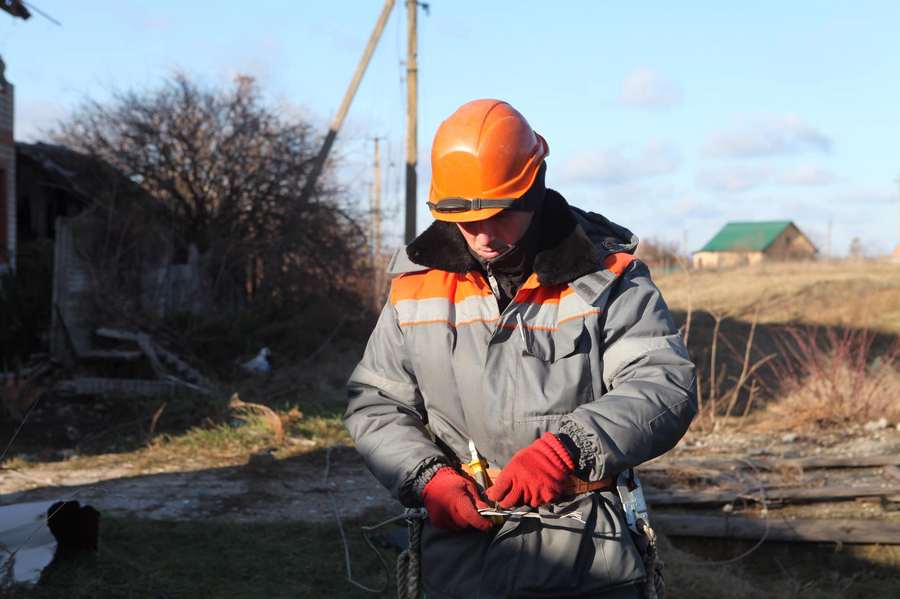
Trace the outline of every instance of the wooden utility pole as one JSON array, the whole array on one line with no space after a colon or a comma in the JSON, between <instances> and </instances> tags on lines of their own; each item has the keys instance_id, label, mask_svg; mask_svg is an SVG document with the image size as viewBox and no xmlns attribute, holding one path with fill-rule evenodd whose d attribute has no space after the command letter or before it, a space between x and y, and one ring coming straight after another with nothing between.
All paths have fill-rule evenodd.
<instances>
[{"instance_id":1,"label":"wooden utility pole","mask_svg":"<svg viewBox=\"0 0 900 599\"><path fill-rule=\"evenodd\" d=\"M305 200L311 197L317 180L320 176L329 153L337 134L340 129L379 39L384 29L396 0L386 0L384 5L348 88L346 91L338 111L334 117L319 153L316 158L303 191L301 198Z\"/></svg>"},{"instance_id":2,"label":"wooden utility pole","mask_svg":"<svg viewBox=\"0 0 900 599\"><path fill-rule=\"evenodd\" d=\"M376 269L380 268L381 244L381 193L382 191L379 137L374 137L374 178L373 197L372 236L373 244L372 248L374 259L373 265Z\"/></svg>"},{"instance_id":3,"label":"wooden utility pole","mask_svg":"<svg viewBox=\"0 0 900 599\"><path fill-rule=\"evenodd\" d=\"M897 244L894 251L894 256L900 257L900 175L894 180L897 184L898 188L898 197L897 230Z\"/></svg>"},{"instance_id":4,"label":"wooden utility pole","mask_svg":"<svg viewBox=\"0 0 900 599\"><path fill-rule=\"evenodd\" d=\"M417 34L417 20L418 0L406 0L407 8L407 34L408 38L407 61L407 74L406 167L405 235L405 243L409 243L416 237L417 183Z\"/></svg>"},{"instance_id":5,"label":"wooden utility pole","mask_svg":"<svg viewBox=\"0 0 900 599\"><path fill-rule=\"evenodd\" d=\"M833 256L833 248L832 244L833 234L833 223L832 219L829 219L827 229L826 259L830 260Z\"/></svg>"},{"instance_id":6,"label":"wooden utility pole","mask_svg":"<svg viewBox=\"0 0 900 599\"><path fill-rule=\"evenodd\" d=\"M381 308L382 296L382 286L384 265L381 254L381 198L382 186L381 182L380 137L374 137L374 179L372 201L372 255L373 285L372 290L373 308L376 312Z\"/></svg>"}]
</instances>

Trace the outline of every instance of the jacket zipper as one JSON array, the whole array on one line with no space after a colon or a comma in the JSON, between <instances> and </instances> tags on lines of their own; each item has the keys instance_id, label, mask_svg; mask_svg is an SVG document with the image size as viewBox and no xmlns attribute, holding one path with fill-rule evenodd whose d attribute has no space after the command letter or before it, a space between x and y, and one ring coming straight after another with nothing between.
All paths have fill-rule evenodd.
<instances>
[{"instance_id":1,"label":"jacket zipper","mask_svg":"<svg viewBox=\"0 0 900 599\"><path fill-rule=\"evenodd\" d=\"M495 298L495 300L499 301L500 295L499 287L497 281L494 276L493 272L489 263L484 266L485 267L490 287Z\"/></svg>"}]
</instances>

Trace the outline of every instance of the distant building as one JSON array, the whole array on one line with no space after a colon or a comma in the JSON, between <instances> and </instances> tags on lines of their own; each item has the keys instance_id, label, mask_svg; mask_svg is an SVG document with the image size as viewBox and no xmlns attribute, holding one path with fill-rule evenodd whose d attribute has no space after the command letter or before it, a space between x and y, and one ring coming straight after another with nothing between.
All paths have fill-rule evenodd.
<instances>
[{"instance_id":1,"label":"distant building","mask_svg":"<svg viewBox=\"0 0 900 599\"><path fill-rule=\"evenodd\" d=\"M790 221L771 221L767 222L729 222L702 248L693 254L693 268L724 268L755 264L765 261L809 260L813 258L818 251L811 241Z\"/></svg>"},{"instance_id":2,"label":"distant building","mask_svg":"<svg viewBox=\"0 0 900 599\"><path fill-rule=\"evenodd\" d=\"M17 212L16 213L15 174L16 157L13 135L13 123L14 91L13 87L5 78L5 64L0 59L0 273L15 269Z\"/></svg>"}]
</instances>

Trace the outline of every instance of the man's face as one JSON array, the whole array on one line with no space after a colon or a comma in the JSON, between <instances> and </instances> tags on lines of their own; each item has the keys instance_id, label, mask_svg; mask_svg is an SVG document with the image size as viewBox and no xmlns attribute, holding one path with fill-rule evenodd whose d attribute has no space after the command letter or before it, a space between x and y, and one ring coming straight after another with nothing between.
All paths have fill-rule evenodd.
<instances>
[{"instance_id":1,"label":"man's face","mask_svg":"<svg viewBox=\"0 0 900 599\"><path fill-rule=\"evenodd\" d=\"M458 228L469 246L477 255L486 260L490 260L497 257L507 250L509 246L518 242L528 229L534 212L524 211L504 210L493 217L482 221L457 223Z\"/></svg>"}]
</instances>

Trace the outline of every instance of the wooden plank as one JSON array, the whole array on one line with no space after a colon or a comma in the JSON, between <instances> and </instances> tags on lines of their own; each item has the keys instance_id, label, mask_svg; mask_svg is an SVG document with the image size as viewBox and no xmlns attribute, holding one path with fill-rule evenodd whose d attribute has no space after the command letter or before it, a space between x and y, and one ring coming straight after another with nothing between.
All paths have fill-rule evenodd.
<instances>
[{"instance_id":1,"label":"wooden plank","mask_svg":"<svg viewBox=\"0 0 900 599\"><path fill-rule=\"evenodd\" d=\"M855 456L842 457L838 456L815 456L803 458L779 460L775 464L783 464L787 466L797 466L804 469L850 468L878 467L888 465L900 465L900 454L893 454L891 455Z\"/></svg>"},{"instance_id":2,"label":"wooden plank","mask_svg":"<svg viewBox=\"0 0 900 599\"><path fill-rule=\"evenodd\" d=\"M871 520L782 519L770 517L768 521L768 533L766 533L766 519L735 516L703 516L654 513L649 520L658 532L675 537L695 537L737 539L756 541L765 535L768 541L807 543L886 544L895 545L900 544L900 523Z\"/></svg>"},{"instance_id":3,"label":"wooden plank","mask_svg":"<svg viewBox=\"0 0 900 599\"><path fill-rule=\"evenodd\" d=\"M860 497L876 497L900 494L900 483L889 483L881 486L831 486L808 488L795 488L765 489L765 495L767 502L809 503L848 500L853 500ZM741 493L730 491L682 491L666 492L649 490L645 492L646 501L652 506L699 505L722 505L740 500L759 501L760 494L758 489L750 489Z\"/></svg>"},{"instance_id":4,"label":"wooden plank","mask_svg":"<svg viewBox=\"0 0 900 599\"><path fill-rule=\"evenodd\" d=\"M54 388L54 392L64 395L114 395L131 396L154 397L173 394L179 387L171 381L166 381L135 379L90 378L86 377L59 382Z\"/></svg>"},{"instance_id":5,"label":"wooden plank","mask_svg":"<svg viewBox=\"0 0 900 599\"><path fill-rule=\"evenodd\" d=\"M746 459L724 458L665 458L646 463L638 467L642 471L663 471L675 469L697 468L723 470L737 470L757 468L761 470L773 470L783 468L816 469L880 467L890 465L900 465L900 453L888 455L860 456L851 457L843 456L815 456L803 458L782 459L778 458L750 458Z\"/></svg>"},{"instance_id":6,"label":"wooden plank","mask_svg":"<svg viewBox=\"0 0 900 599\"><path fill-rule=\"evenodd\" d=\"M132 350L89 350L82 353L80 357L87 360L131 361L139 360L143 355L142 351Z\"/></svg>"},{"instance_id":7,"label":"wooden plank","mask_svg":"<svg viewBox=\"0 0 900 599\"><path fill-rule=\"evenodd\" d=\"M152 341L149 335L142 333L138 335L136 340L141 350L149 361L153 370L157 377L162 378L165 374L164 368L162 366L155 350L154 349Z\"/></svg>"},{"instance_id":8,"label":"wooden plank","mask_svg":"<svg viewBox=\"0 0 900 599\"><path fill-rule=\"evenodd\" d=\"M155 344L154 349L161 363L165 363L181 375L181 378L194 385L208 389L213 389L212 383L198 371L182 360L175 354Z\"/></svg>"},{"instance_id":9,"label":"wooden plank","mask_svg":"<svg viewBox=\"0 0 900 599\"><path fill-rule=\"evenodd\" d=\"M888 478L900 481L900 467L892 465L887 465L889 466L885 466L883 471L885 476Z\"/></svg>"},{"instance_id":10,"label":"wooden plank","mask_svg":"<svg viewBox=\"0 0 900 599\"><path fill-rule=\"evenodd\" d=\"M111 339L138 342L139 334L105 327L96 329L95 334L99 336Z\"/></svg>"}]
</instances>

